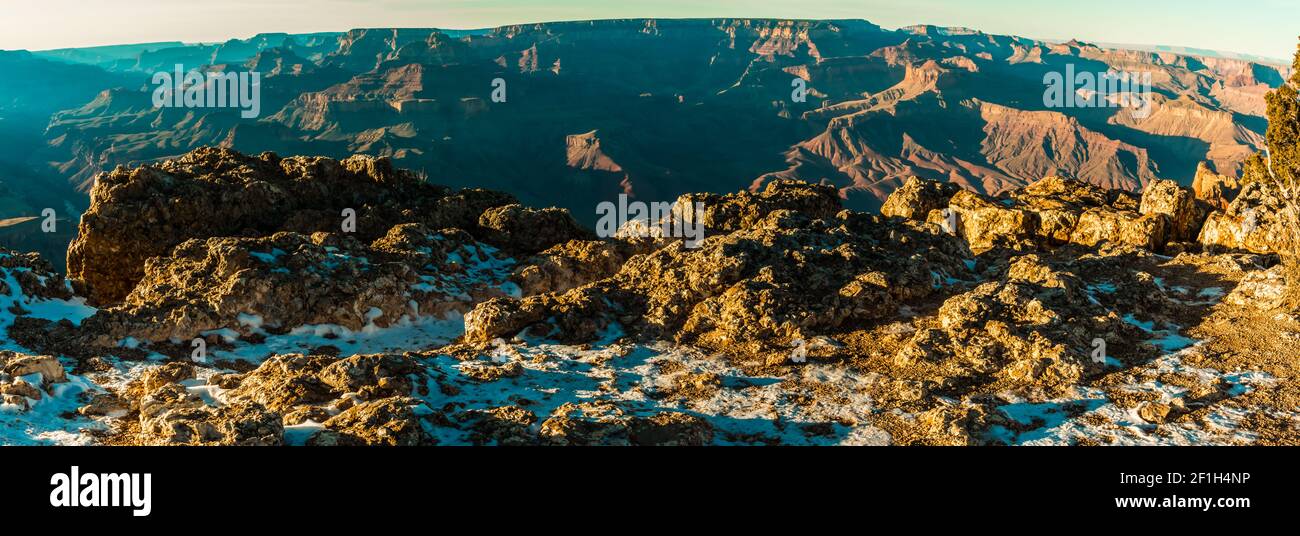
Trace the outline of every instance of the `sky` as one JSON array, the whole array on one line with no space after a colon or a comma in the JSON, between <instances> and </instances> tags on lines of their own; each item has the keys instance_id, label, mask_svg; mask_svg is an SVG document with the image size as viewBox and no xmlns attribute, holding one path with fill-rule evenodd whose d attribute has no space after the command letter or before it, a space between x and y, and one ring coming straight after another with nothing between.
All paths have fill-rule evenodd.
<instances>
[{"instance_id":1,"label":"sky","mask_svg":"<svg viewBox=\"0 0 1300 536\"><path fill-rule=\"evenodd\" d=\"M0 49L44 49L164 41L209 42L245 37L264 32L302 33L372 27L433 27L455 29L483 28L516 23L634 17L677 18L689 17L862 18L891 29L919 23L968 27L992 33L1061 40L1076 38L1089 42L1184 46L1288 59L1294 54L1300 29L1300 1L1292 0L999 0L393 0L0 0Z\"/></svg>"}]
</instances>

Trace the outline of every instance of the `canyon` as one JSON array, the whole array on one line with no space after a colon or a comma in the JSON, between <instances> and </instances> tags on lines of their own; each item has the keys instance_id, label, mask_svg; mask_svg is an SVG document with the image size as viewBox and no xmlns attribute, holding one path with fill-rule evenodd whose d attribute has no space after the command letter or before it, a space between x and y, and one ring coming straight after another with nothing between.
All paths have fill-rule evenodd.
<instances>
[{"instance_id":1,"label":"canyon","mask_svg":"<svg viewBox=\"0 0 1300 536\"><path fill-rule=\"evenodd\" d=\"M946 181L991 196L1052 174L1137 192L1157 177L1189 185L1199 164L1222 175L1236 175L1244 158L1262 148L1264 93L1290 76L1290 67L1228 58L1116 49L1075 41L1054 43L956 28L917 26L888 30L863 20L798 21L753 19L677 20L646 19L542 23L469 31L426 29L360 29L341 33L267 34L215 44L162 43L40 52L0 51L0 69L26 83L0 88L0 138L7 142L0 154L0 219L34 216L50 206L75 223L98 173L175 157L205 145L253 153L312 154L341 159L356 154L383 156L450 186L488 188L509 192L528 205L565 207L587 228L596 222L595 205L623 193L647 202L671 200L686 192L758 191L773 180L794 179L833 185L849 209L872 211L910 176ZM159 108L151 104L150 76L181 64L210 74L259 72L262 116L245 120L236 110ZM1124 108L1045 108L1043 76L1066 72L1147 72L1152 78L1152 109L1141 119ZM61 268L53 253L66 246L66 234L42 250ZM790 98L794 79L806 83L805 102ZM491 98L502 80L505 102Z\"/></svg>"}]
</instances>

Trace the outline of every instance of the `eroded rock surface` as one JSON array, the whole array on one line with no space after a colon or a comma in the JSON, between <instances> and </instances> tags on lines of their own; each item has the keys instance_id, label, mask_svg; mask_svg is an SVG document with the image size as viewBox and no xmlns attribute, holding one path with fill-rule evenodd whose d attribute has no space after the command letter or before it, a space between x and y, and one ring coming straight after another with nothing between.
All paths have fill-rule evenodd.
<instances>
[{"instance_id":1,"label":"eroded rock surface","mask_svg":"<svg viewBox=\"0 0 1300 536\"><path fill-rule=\"evenodd\" d=\"M420 223L432 229L452 228L475 229L485 210L514 203L509 195L481 190L454 191L428 183L413 173L393 168L389 159L358 156L341 161L316 157L279 157L270 153L250 157L226 149L202 148L177 159L131 169L121 167L98 177L91 191L91 206L82 216L77 237L68 250L69 276L80 285L81 292L97 304L113 304L125 298L143 275L147 258L166 255L173 247L191 239L215 237L261 237L285 230L309 235L315 232L342 232L350 209L357 240L366 242L379 238L399 223Z\"/></svg>"},{"instance_id":2,"label":"eroded rock surface","mask_svg":"<svg viewBox=\"0 0 1300 536\"><path fill-rule=\"evenodd\" d=\"M1210 170L1205 162L1200 162L1193 180L1192 187L1197 199L1204 201L1213 209L1226 210L1231 202L1235 199L1240 190L1240 184L1237 178L1216 173Z\"/></svg>"},{"instance_id":3,"label":"eroded rock surface","mask_svg":"<svg viewBox=\"0 0 1300 536\"><path fill-rule=\"evenodd\" d=\"M1051 176L996 199L967 191L958 192L942 204L940 195L920 196L918 191L939 191L941 187L916 178L894 194L886 204L892 208L886 215L925 220L961 235L975 253L982 253L996 248L1014 251L1027 251L1069 243L1092 247L1107 243L1138 247L1153 251L1163 251L1170 242L1194 241L1209 208L1189 191L1170 181L1152 181L1140 198L1123 191L1108 191L1082 181Z\"/></svg>"},{"instance_id":4,"label":"eroded rock surface","mask_svg":"<svg viewBox=\"0 0 1300 536\"><path fill-rule=\"evenodd\" d=\"M847 329L894 315L901 304L930 296L954 280L970 276L970 254L958 240L941 232L936 226L834 210L824 204L831 194L816 186L776 183L757 195L705 198L706 221L713 229L734 229L728 233L707 237L697 249L678 241L647 254L632 257L612 276L572 290L531 296L519 300L499 299L482 303L466 317L466 340L478 343L515 335L525 328L542 335L553 332L568 342L592 342L611 332L628 332L650 338L666 338L707 348L727 348L782 359L795 340L812 338L813 334ZM777 208L803 206L806 211Z\"/></svg>"},{"instance_id":5,"label":"eroded rock surface","mask_svg":"<svg viewBox=\"0 0 1300 536\"><path fill-rule=\"evenodd\" d=\"M1280 222L1276 192L1253 182L1219 212L1218 197L1153 180L1141 196L1054 176L993 198L914 177L887 201L881 217L842 209L835 188L786 180L772 180L753 192L684 195L676 202L705 233L700 242L670 233L634 233L598 240L561 210L523 207L504 195L481 191L449 192L375 159L327 160L201 150L176 160L104 176L74 252L74 274L101 306L93 309L36 256L0 251L0 326L9 336L0 348L0 439L142 445L249 445L1154 444L1294 444L1300 440L1296 319L1282 308L1286 281L1271 249ZM358 231L342 232L334 214L355 206Z\"/></svg>"},{"instance_id":6,"label":"eroded rock surface","mask_svg":"<svg viewBox=\"0 0 1300 536\"><path fill-rule=\"evenodd\" d=\"M1208 217L1199 234L1199 240L1205 247L1220 250L1235 250L1259 253L1276 253L1278 244L1284 243L1284 233L1289 224L1285 215L1285 204L1277 187L1266 182L1256 181L1246 184L1225 210L1212 212Z\"/></svg>"},{"instance_id":7,"label":"eroded rock surface","mask_svg":"<svg viewBox=\"0 0 1300 536\"><path fill-rule=\"evenodd\" d=\"M150 258L143 278L121 304L87 320L87 331L98 332L94 344L110 346L127 337L140 341L188 340L216 330L232 330L242 336L284 332L303 325L334 325L356 332L369 327L384 328L422 315L438 317L466 312L478 301L505 293L487 283L508 274L513 261L460 230L432 231L420 224L401 224L367 246L348 236L321 232L309 236L284 232L261 238L213 238L187 241L174 248L170 256Z\"/></svg>"},{"instance_id":8,"label":"eroded rock surface","mask_svg":"<svg viewBox=\"0 0 1300 536\"><path fill-rule=\"evenodd\" d=\"M55 385L64 383L68 381L63 365L55 357L26 355L8 351L0 351L0 404L17 411L27 411L35 404L48 396Z\"/></svg>"}]
</instances>

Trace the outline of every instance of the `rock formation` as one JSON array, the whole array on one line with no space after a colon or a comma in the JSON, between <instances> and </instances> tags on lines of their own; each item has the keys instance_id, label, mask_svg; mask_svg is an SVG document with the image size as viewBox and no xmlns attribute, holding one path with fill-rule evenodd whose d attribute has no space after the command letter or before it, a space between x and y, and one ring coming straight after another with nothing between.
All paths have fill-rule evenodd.
<instances>
[{"instance_id":1,"label":"rock formation","mask_svg":"<svg viewBox=\"0 0 1300 536\"><path fill-rule=\"evenodd\" d=\"M1225 210L1214 211L1208 217L1199 233L1199 240L1206 248L1232 250L1242 250L1260 253L1276 253L1276 246L1282 243L1286 225L1280 215L1285 208L1284 203L1276 186L1260 181L1246 183Z\"/></svg>"},{"instance_id":2,"label":"rock formation","mask_svg":"<svg viewBox=\"0 0 1300 536\"><path fill-rule=\"evenodd\" d=\"M693 217L706 233L696 245L674 236L595 238L561 210L529 208L502 194L479 190L451 192L377 159L279 158L207 149L173 160L106 175L71 255L76 287L97 296L97 310L35 255L0 251L0 327L8 336L0 350L0 441L168 445L500 445L1296 443L1300 438L1292 392L1299 373L1286 338L1300 323L1279 307L1285 283L1267 246L1278 206L1267 186L1252 182L1222 211L1170 181L1153 181L1140 196L1052 175L996 198L913 177L886 201L884 216L845 210L835 187L784 179L735 194L686 193L676 204L702 207ZM356 233L338 227L341 210L357 207Z\"/></svg>"},{"instance_id":3,"label":"rock formation","mask_svg":"<svg viewBox=\"0 0 1300 536\"><path fill-rule=\"evenodd\" d=\"M1197 199L1203 200L1212 207L1219 210L1226 210L1231 202L1235 199L1240 190L1240 184L1236 178L1216 173L1210 170L1204 161L1198 164L1192 187Z\"/></svg>"},{"instance_id":4,"label":"rock formation","mask_svg":"<svg viewBox=\"0 0 1300 536\"><path fill-rule=\"evenodd\" d=\"M424 182L412 172L394 169L389 160L360 156L340 161L322 158L281 158L268 152L254 158L223 149L201 148L179 159L133 169L119 168L98 178L91 192L91 207L82 217L77 238L68 249L69 275L93 304L120 303L143 276L147 258L165 255L175 246L187 240L226 236L258 237L284 231L306 234L317 232L353 232L360 241L376 240L398 223L420 223L435 230L449 227L475 230L484 210L515 202L509 195L479 190L454 191ZM345 229L346 209L355 220Z\"/></svg>"}]
</instances>

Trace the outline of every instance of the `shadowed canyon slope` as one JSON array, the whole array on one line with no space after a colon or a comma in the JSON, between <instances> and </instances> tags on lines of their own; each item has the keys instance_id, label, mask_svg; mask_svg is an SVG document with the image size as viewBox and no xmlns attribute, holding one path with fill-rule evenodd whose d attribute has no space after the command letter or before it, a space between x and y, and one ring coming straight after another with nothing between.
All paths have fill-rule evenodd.
<instances>
[{"instance_id":1,"label":"shadowed canyon slope","mask_svg":"<svg viewBox=\"0 0 1300 536\"><path fill-rule=\"evenodd\" d=\"M340 34L270 34L213 45L154 44L102 50L0 53L0 65L27 69L36 85L66 80L59 95L0 94L0 126L31 135L23 150L0 154L1 169L19 170L0 178L0 190L17 218L51 202L23 197L29 183L89 191L96 175L116 167L175 157L204 144L258 153L385 156L442 184L502 189L527 204L568 207L581 223L592 224L595 204L625 192L647 200L666 200L691 191L727 192L788 178L831 184L851 208L873 210L909 176L949 181L983 194L995 194L1052 174L1135 191L1157 177L1188 185L1202 160L1219 173L1234 174L1243 159L1261 146L1263 93L1286 77L1290 68L1231 59L1105 49L1081 42L1054 43L929 26L889 30L861 21L716 20L620 20L534 24L473 31L418 29L359 29ZM153 108L149 76L177 65L219 71L254 70L263 74L261 117L243 120L236 109ZM1149 118L1116 108L1045 108L1043 75L1071 66L1080 71L1139 71L1152 73L1154 101ZM805 103L791 99L796 78L808 89ZM505 102L492 99L495 79L505 81ZM87 206L84 197L67 193L72 211Z\"/></svg>"}]
</instances>

